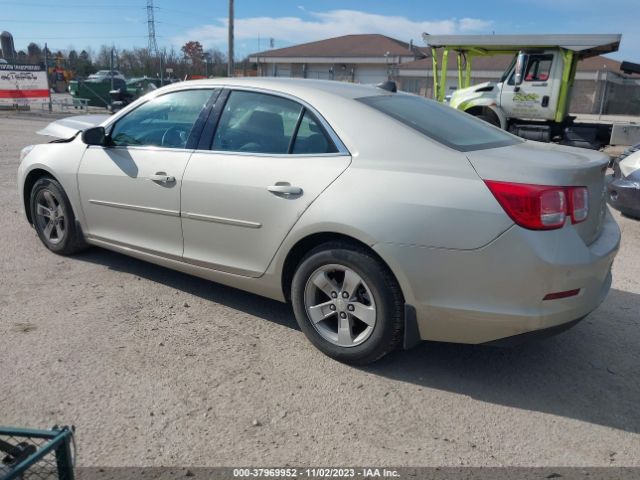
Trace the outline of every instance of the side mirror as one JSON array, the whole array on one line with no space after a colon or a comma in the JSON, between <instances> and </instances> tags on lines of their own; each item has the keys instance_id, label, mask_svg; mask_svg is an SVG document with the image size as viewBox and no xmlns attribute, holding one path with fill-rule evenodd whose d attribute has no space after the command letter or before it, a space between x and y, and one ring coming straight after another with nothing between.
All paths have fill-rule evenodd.
<instances>
[{"instance_id":1,"label":"side mirror","mask_svg":"<svg viewBox=\"0 0 640 480\"><path fill-rule=\"evenodd\" d=\"M107 136L104 127L99 126L97 127L93 127L83 131L81 137L82 141L87 145L100 146L106 146L107 140Z\"/></svg>"},{"instance_id":2,"label":"side mirror","mask_svg":"<svg viewBox=\"0 0 640 480\"><path fill-rule=\"evenodd\" d=\"M514 76L514 84L517 85L523 84L522 83L528 55L525 52L521 51L518 54L515 67Z\"/></svg>"}]
</instances>

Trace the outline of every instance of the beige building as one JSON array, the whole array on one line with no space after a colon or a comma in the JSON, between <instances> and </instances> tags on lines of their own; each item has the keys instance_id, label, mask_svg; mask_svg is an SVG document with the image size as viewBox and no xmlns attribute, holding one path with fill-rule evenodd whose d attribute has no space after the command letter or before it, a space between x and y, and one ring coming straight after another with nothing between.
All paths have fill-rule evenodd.
<instances>
[{"instance_id":1,"label":"beige building","mask_svg":"<svg viewBox=\"0 0 640 480\"><path fill-rule=\"evenodd\" d=\"M250 61L257 65L258 75L269 76L323 79L376 84L391 78L395 80L401 90L431 97L433 84L431 51L425 47L421 47L379 34L358 34L338 37L257 53L250 56ZM578 64L570 111L576 113L640 115L640 75L625 75L620 70L620 62L603 56L587 58ZM509 56L475 57L473 61L472 84L498 80L513 59ZM457 71L455 56L449 56L447 91L453 91L457 86Z\"/></svg>"}]
</instances>

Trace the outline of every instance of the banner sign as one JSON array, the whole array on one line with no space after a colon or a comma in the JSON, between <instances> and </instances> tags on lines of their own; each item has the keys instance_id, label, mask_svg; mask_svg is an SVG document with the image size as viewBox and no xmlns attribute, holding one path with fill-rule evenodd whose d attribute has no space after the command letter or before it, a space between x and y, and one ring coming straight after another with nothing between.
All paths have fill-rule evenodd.
<instances>
[{"instance_id":1,"label":"banner sign","mask_svg":"<svg viewBox=\"0 0 640 480\"><path fill-rule=\"evenodd\" d=\"M8 63L6 64L0 64L0 105L25 105L42 102L48 99L50 94L47 79L47 73L43 65L25 65Z\"/></svg>"}]
</instances>

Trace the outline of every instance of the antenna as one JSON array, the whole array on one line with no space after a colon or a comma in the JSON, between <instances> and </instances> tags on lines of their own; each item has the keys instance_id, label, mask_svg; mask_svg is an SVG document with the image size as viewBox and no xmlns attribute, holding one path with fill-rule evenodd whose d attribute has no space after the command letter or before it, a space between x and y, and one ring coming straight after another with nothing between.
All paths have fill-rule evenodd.
<instances>
[{"instance_id":1,"label":"antenna","mask_svg":"<svg viewBox=\"0 0 640 480\"><path fill-rule=\"evenodd\" d=\"M156 39L155 28L154 9L155 9L153 0L147 0L147 4L148 30L148 48L149 54L158 55L158 48Z\"/></svg>"}]
</instances>

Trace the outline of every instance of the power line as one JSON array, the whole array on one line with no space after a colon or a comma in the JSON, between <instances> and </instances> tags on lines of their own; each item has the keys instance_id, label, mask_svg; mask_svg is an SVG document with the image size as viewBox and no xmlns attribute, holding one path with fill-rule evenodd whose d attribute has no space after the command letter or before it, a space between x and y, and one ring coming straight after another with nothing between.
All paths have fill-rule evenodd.
<instances>
[{"instance_id":1,"label":"power line","mask_svg":"<svg viewBox=\"0 0 640 480\"><path fill-rule=\"evenodd\" d=\"M163 7L154 7L160 12L167 12L172 14L173 15L178 15L187 16L195 18L197 18L202 21L203 19L203 15L201 14L183 11L174 9L170 9Z\"/></svg>"},{"instance_id":2,"label":"power line","mask_svg":"<svg viewBox=\"0 0 640 480\"><path fill-rule=\"evenodd\" d=\"M123 8L132 9L130 4L89 4L86 3L82 4L71 4L41 3L26 2L12 1L0 1L0 6L16 6L31 7L50 8L54 8L57 10L66 8L67 9L73 8L74 9L78 9L82 8L90 10L98 8L112 9Z\"/></svg>"},{"instance_id":3,"label":"power line","mask_svg":"<svg viewBox=\"0 0 640 480\"><path fill-rule=\"evenodd\" d=\"M97 36L94 35L90 36L52 36L30 37L15 37L13 38L21 41L32 40L39 40L43 41L54 40L64 40L87 39L119 39L142 38L146 38L146 35L126 36Z\"/></svg>"},{"instance_id":4,"label":"power line","mask_svg":"<svg viewBox=\"0 0 640 480\"><path fill-rule=\"evenodd\" d=\"M122 22L115 22L95 21L87 20L89 21L79 20L68 21L50 20L11 20L3 19L3 22L11 23L34 24L95 24L100 25L104 24L113 25L122 25ZM140 21L130 22L128 23L144 23Z\"/></svg>"}]
</instances>

